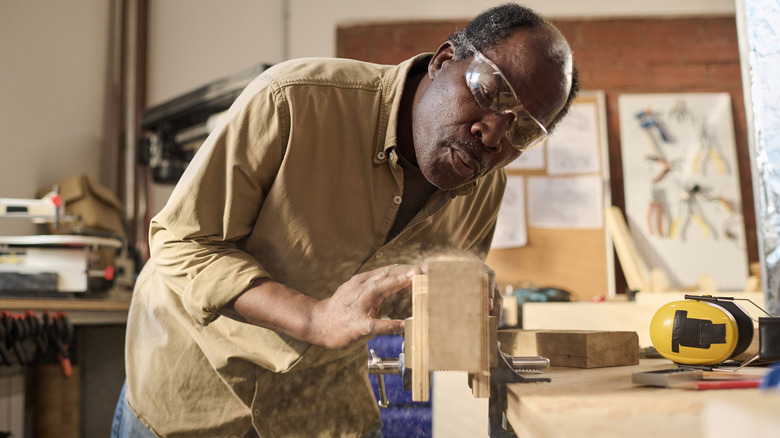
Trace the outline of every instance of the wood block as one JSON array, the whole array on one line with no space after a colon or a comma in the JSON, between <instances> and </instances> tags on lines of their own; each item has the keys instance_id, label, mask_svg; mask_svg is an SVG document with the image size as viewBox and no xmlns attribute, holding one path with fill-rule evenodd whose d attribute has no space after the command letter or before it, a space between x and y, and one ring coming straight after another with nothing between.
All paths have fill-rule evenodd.
<instances>
[{"instance_id":1,"label":"wood block","mask_svg":"<svg viewBox=\"0 0 780 438\"><path fill-rule=\"evenodd\" d=\"M628 331L599 331L577 330L570 331L556 330L499 330L498 337L503 352L516 356L533 356L538 355L548 358L552 366L588 368L635 365L639 363L639 345L637 332Z\"/></svg>"},{"instance_id":2,"label":"wood block","mask_svg":"<svg viewBox=\"0 0 780 438\"><path fill-rule=\"evenodd\" d=\"M481 261L469 258L454 258L439 258L428 261L428 295L427 324L429 354L428 363L430 370L446 370L476 372L489 371L489 357L485 357L484 351L488 338L488 304L486 285L486 275ZM413 317L417 318L418 314L413 311Z\"/></svg>"},{"instance_id":3,"label":"wood block","mask_svg":"<svg viewBox=\"0 0 780 438\"><path fill-rule=\"evenodd\" d=\"M489 289L488 278L481 261L472 257L444 256L426 261L426 274L415 276L413 280L412 310L414 330L407 324L406 341L412 344L406 346L408 365L412 371L412 401L427 401L430 393L430 371L465 371L471 374L475 383L473 387L475 396L488 398L491 361L491 334L488 297Z\"/></svg>"}]
</instances>

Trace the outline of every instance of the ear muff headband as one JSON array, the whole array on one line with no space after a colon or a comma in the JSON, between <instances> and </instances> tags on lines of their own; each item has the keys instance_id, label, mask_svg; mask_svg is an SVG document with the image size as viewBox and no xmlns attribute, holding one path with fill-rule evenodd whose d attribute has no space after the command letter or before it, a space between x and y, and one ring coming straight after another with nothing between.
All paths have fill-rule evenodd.
<instances>
[{"instance_id":1,"label":"ear muff headband","mask_svg":"<svg viewBox=\"0 0 780 438\"><path fill-rule=\"evenodd\" d=\"M744 310L732 301L722 300L702 300L721 307L733 316L737 325L737 344L730 358L738 356L747 350L752 342L754 334L754 328L752 320Z\"/></svg>"}]
</instances>

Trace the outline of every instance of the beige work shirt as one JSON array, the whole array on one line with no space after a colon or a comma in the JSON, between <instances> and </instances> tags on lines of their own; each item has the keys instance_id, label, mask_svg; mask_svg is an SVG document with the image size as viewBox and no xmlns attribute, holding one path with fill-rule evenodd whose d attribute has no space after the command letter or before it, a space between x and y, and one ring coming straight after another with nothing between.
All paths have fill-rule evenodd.
<instances>
[{"instance_id":1,"label":"beige work shirt","mask_svg":"<svg viewBox=\"0 0 780 438\"><path fill-rule=\"evenodd\" d=\"M271 278L312 297L323 300L355 274L395 263L417 263L441 249L463 249L486 257L506 179L503 171L495 172L456 192L438 191L400 234L385 242L403 198L403 171L397 162L396 127L402 90L409 70L415 63L425 65L431 55L420 55L394 67L340 59L302 59L281 63L263 72L237 99L224 120L200 148L161 212L152 219L150 227L150 256L137 281L127 324L126 361L128 404L145 425L161 436L243 437L252 426L261 437L359 437L378 422L378 410L367 375L366 343L350 349L327 350L270 330L218 316L217 312L259 278ZM409 306L396 306L404 315L409 316Z\"/></svg>"}]
</instances>

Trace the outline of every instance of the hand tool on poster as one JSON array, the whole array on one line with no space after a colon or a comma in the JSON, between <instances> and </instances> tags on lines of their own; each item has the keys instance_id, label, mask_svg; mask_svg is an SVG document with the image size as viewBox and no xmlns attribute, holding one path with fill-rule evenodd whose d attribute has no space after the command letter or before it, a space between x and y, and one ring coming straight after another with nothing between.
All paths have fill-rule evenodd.
<instances>
[{"instance_id":1,"label":"hand tool on poster","mask_svg":"<svg viewBox=\"0 0 780 438\"><path fill-rule=\"evenodd\" d=\"M693 173L705 173L706 164L711 161L715 163L716 169L719 174L725 174L727 170L726 162L719 150L715 135L707 125L703 123L699 139L699 144L692 161L692 167Z\"/></svg>"},{"instance_id":2,"label":"hand tool on poster","mask_svg":"<svg viewBox=\"0 0 780 438\"><path fill-rule=\"evenodd\" d=\"M665 203L663 192L660 188L654 186L652 189L651 199L648 205L647 220L648 231L650 235L654 234L662 237L665 235L664 228L665 211L663 207L664 201Z\"/></svg>"},{"instance_id":3,"label":"hand tool on poster","mask_svg":"<svg viewBox=\"0 0 780 438\"><path fill-rule=\"evenodd\" d=\"M635 116L639 123L650 140L650 144L652 149L652 154L647 157L650 160L657 162L660 167L659 173L653 178L652 183L656 184L662 180L671 170L671 165L666 158L658 141L658 137L665 143L672 143L672 138L653 112L649 110L644 110L637 113Z\"/></svg>"},{"instance_id":4,"label":"hand tool on poster","mask_svg":"<svg viewBox=\"0 0 780 438\"><path fill-rule=\"evenodd\" d=\"M680 193L680 205L676 216L671 225L669 234L671 238L676 238L685 239L686 230L690 222L693 221L700 227L702 238L708 238L712 236L712 232L711 228L703 216L701 208L698 202L697 197L703 190L699 184L695 184Z\"/></svg>"}]
</instances>

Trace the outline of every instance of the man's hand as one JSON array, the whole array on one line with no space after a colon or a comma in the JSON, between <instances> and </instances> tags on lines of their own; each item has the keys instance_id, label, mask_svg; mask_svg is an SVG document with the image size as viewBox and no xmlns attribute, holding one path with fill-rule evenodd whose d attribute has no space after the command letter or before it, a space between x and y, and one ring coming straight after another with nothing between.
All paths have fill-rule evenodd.
<instances>
[{"instance_id":1,"label":"man's hand","mask_svg":"<svg viewBox=\"0 0 780 438\"><path fill-rule=\"evenodd\" d=\"M311 314L311 329L308 336L314 344L333 349L351 346L365 338L380 335L400 333L404 331L404 320L375 319L383 300L392 297L402 297L411 294L412 277L422 271L417 267L406 265L393 265L356 275L338 288L334 295L315 304Z\"/></svg>"}]
</instances>

